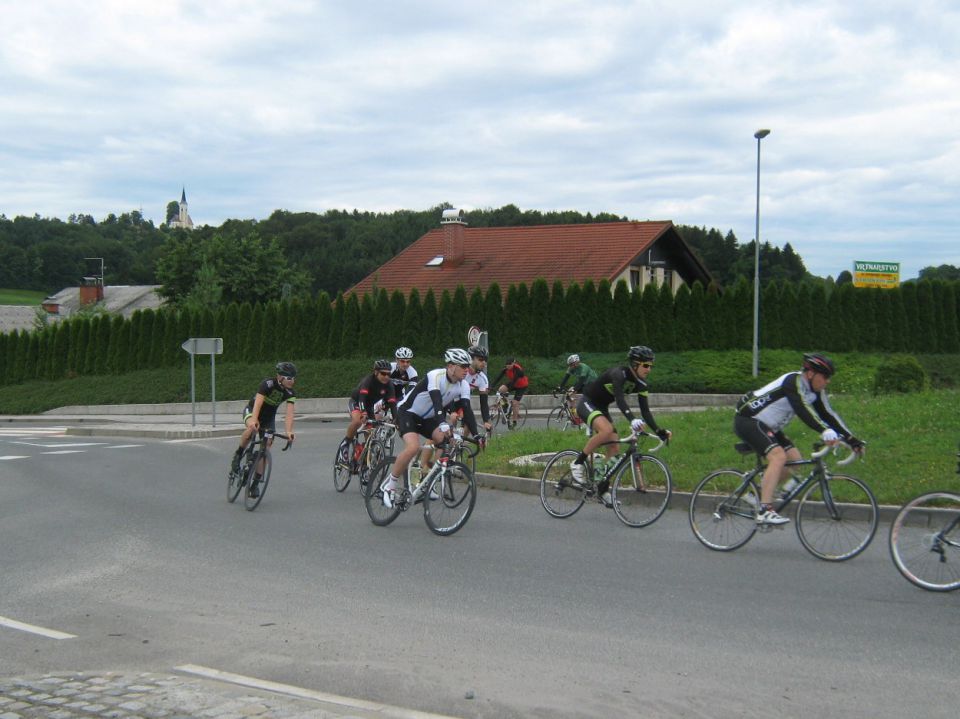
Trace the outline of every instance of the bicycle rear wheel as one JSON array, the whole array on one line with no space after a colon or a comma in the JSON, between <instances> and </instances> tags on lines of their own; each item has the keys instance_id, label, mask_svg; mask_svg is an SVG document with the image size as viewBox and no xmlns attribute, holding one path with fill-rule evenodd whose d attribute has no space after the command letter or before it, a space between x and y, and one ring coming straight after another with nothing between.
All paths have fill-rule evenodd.
<instances>
[{"instance_id":1,"label":"bicycle rear wheel","mask_svg":"<svg viewBox=\"0 0 960 719\"><path fill-rule=\"evenodd\" d=\"M385 457L371 472L369 476L369 492L363 495L365 507L372 522L378 526L386 526L396 519L401 511L400 502L395 500L393 508L384 505L382 484L386 482L390 469L395 461L395 457ZM400 491L395 491L395 498L399 498ZM402 487L402 481L398 486L398 490Z\"/></svg>"},{"instance_id":2,"label":"bicycle rear wheel","mask_svg":"<svg viewBox=\"0 0 960 719\"><path fill-rule=\"evenodd\" d=\"M563 450L550 459L543 472L540 483L540 499L545 510L552 516L559 518L569 517L576 513L583 505L585 501L585 486L574 479L570 466L580 453L576 450ZM589 467L585 467L585 471L590 472Z\"/></svg>"},{"instance_id":3,"label":"bicycle rear wheel","mask_svg":"<svg viewBox=\"0 0 960 719\"><path fill-rule=\"evenodd\" d=\"M245 468L242 462L239 468L235 473L231 468L228 474L227 498L229 503L233 503L239 495L244 485L245 472Z\"/></svg>"},{"instance_id":4,"label":"bicycle rear wheel","mask_svg":"<svg viewBox=\"0 0 960 719\"><path fill-rule=\"evenodd\" d=\"M477 494L475 479L471 471L463 464L456 462L450 462L440 476L432 481L432 485L424 494L424 518L428 527L433 533L443 536L451 535L463 527L469 518L474 508Z\"/></svg>"},{"instance_id":5,"label":"bicycle rear wheel","mask_svg":"<svg viewBox=\"0 0 960 719\"><path fill-rule=\"evenodd\" d=\"M803 546L814 556L827 561L845 561L858 555L870 544L877 530L879 515L876 499L869 487L859 479L851 476L835 474L826 479L820 479L809 486L800 497L796 519L796 531Z\"/></svg>"},{"instance_id":6,"label":"bicycle rear wheel","mask_svg":"<svg viewBox=\"0 0 960 719\"><path fill-rule=\"evenodd\" d=\"M911 500L900 509L891 526L889 537L890 553L896 568L911 583L926 590L943 592L960 589L960 494L939 491L923 494Z\"/></svg>"},{"instance_id":7,"label":"bicycle rear wheel","mask_svg":"<svg viewBox=\"0 0 960 719\"><path fill-rule=\"evenodd\" d=\"M334 457L333 474L334 485L337 492L341 492L345 491L349 484L351 479L349 464L351 447L350 442L346 437L341 442Z\"/></svg>"},{"instance_id":8,"label":"bicycle rear wheel","mask_svg":"<svg viewBox=\"0 0 960 719\"><path fill-rule=\"evenodd\" d=\"M269 483L272 467L272 458L269 449L265 448L254 456L247 479L244 503L247 511L253 511L258 507L264 496ZM254 486L254 481L260 461L263 461L263 469L261 478L257 483L257 497L250 496Z\"/></svg>"},{"instance_id":9,"label":"bicycle rear wheel","mask_svg":"<svg viewBox=\"0 0 960 719\"><path fill-rule=\"evenodd\" d=\"M612 497L614 510L621 521L629 527L646 527L661 517L668 506L672 492L672 479L669 469L663 461L653 456L636 454L633 458L633 471L630 463L625 463L618 472L612 487Z\"/></svg>"},{"instance_id":10,"label":"bicycle rear wheel","mask_svg":"<svg viewBox=\"0 0 960 719\"><path fill-rule=\"evenodd\" d=\"M560 406L553 409L548 416L547 423L548 429L558 429L562 431L569 429L573 426L569 412L566 407Z\"/></svg>"},{"instance_id":11,"label":"bicycle rear wheel","mask_svg":"<svg viewBox=\"0 0 960 719\"><path fill-rule=\"evenodd\" d=\"M756 518L759 505L759 494L753 480L745 481L743 473L732 469L722 469L707 475L697 486L691 496L689 508L689 519L692 530L696 537L704 546L717 551L732 551L746 544L753 536L757 529Z\"/></svg>"}]
</instances>

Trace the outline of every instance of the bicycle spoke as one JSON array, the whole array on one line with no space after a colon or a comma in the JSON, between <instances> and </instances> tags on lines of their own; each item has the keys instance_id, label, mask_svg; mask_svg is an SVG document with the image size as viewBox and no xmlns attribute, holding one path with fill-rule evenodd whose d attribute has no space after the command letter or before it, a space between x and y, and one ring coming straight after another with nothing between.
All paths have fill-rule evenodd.
<instances>
[{"instance_id":1,"label":"bicycle spoke","mask_svg":"<svg viewBox=\"0 0 960 719\"><path fill-rule=\"evenodd\" d=\"M462 528L473 511L476 499L476 486L474 477L467 467L459 463L450 462L440 478L433 482L433 486L425 493L424 504L424 515L425 521L430 530L439 535L448 536Z\"/></svg>"},{"instance_id":2,"label":"bicycle spoke","mask_svg":"<svg viewBox=\"0 0 960 719\"><path fill-rule=\"evenodd\" d=\"M947 492L933 492L916 497L901 508L891 526L889 541L891 556L897 569L909 581L917 586L930 591L949 591L960 589L960 495Z\"/></svg>"},{"instance_id":3,"label":"bicycle spoke","mask_svg":"<svg viewBox=\"0 0 960 719\"><path fill-rule=\"evenodd\" d=\"M369 478L369 491L364 496L364 502L368 515L373 523L379 526L385 526L394 521L401 511L400 502L395 502L394 506L390 508L384 505L382 485L386 481L395 458L386 456L371 472ZM403 491L399 483L396 492L397 497Z\"/></svg>"},{"instance_id":4,"label":"bicycle spoke","mask_svg":"<svg viewBox=\"0 0 960 719\"><path fill-rule=\"evenodd\" d=\"M727 469L711 473L700 482L692 494L688 513L691 527L698 540L708 548L718 551L730 551L741 547L751 539L757 529L756 515L760 500L753 482L745 482L744 475L735 470Z\"/></svg>"},{"instance_id":5,"label":"bicycle spoke","mask_svg":"<svg viewBox=\"0 0 960 719\"><path fill-rule=\"evenodd\" d=\"M344 438L339 445L334 459L333 476L335 488L337 492L341 492L345 491L349 484L351 479L351 475L349 470L350 448L350 443L348 439Z\"/></svg>"},{"instance_id":6,"label":"bicycle spoke","mask_svg":"<svg viewBox=\"0 0 960 719\"><path fill-rule=\"evenodd\" d=\"M797 510L796 525L798 536L806 549L819 558L829 561L844 561L856 556L868 546L876 532L879 514L876 499L867 485L857 478L845 475L832 475L827 479L822 479L812 484L802 493Z\"/></svg>"},{"instance_id":7,"label":"bicycle spoke","mask_svg":"<svg viewBox=\"0 0 960 719\"><path fill-rule=\"evenodd\" d=\"M583 506L585 499L585 487L579 483L573 478L570 465L580 452L573 450L566 450L556 454L548 463L542 475L540 485L540 496L542 504L547 513L554 517L565 518L573 515Z\"/></svg>"},{"instance_id":8,"label":"bicycle spoke","mask_svg":"<svg viewBox=\"0 0 960 719\"><path fill-rule=\"evenodd\" d=\"M643 527L652 524L663 514L667 507L672 493L672 478L668 468L662 460L651 456L635 455L632 464L628 463L621 468L613 484L612 495L615 512L622 522L631 527Z\"/></svg>"},{"instance_id":9,"label":"bicycle spoke","mask_svg":"<svg viewBox=\"0 0 960 719\"><path fill-rule=\"evenodd\" d=\"M245 494L245 508L249 511L253 511L258 507L264 496L269 482L272 468L272 459L270 451L265 448L254 456L254 460L251 465L251 471L248 477L247 486L247 490ZM262 474L259 480L255 480L259 467L262 462ZM251 495L256 490L256 496Z\"/></svg>"}]
</instances>

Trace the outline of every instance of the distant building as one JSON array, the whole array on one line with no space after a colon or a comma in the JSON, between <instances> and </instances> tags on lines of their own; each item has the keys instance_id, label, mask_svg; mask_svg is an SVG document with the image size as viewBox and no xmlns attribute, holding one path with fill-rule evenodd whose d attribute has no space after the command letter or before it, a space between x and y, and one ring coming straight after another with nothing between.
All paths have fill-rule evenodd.
<instances>
[{"instance_id":1,"label":"distant building","mask_svg":"<svg viewBox=\"0 0 960 719\"><path fill-rule=\"evenodd\" d=\"M45 299L42 304L48 314L64 318L89 304L100 303L108 311L129 318L135 311L145 309L159 309L164 301L157 292L162 285L104 286L99 277L84 278L80 287L68 287Z\"/></svg>"},{"instance_id":2,"label":"distant building","mask_svg":"<svg viewBox=\"0 0 960 719\"><path fill-rule=\"evenodd\" d=\"M176 228L193 229L194 223L188 213L188 205L185 193L185 186L182 190L182 195L179 204L179 212L178 217L169 221L168 226L172 228Z\"/></svg>"}]
</instances>

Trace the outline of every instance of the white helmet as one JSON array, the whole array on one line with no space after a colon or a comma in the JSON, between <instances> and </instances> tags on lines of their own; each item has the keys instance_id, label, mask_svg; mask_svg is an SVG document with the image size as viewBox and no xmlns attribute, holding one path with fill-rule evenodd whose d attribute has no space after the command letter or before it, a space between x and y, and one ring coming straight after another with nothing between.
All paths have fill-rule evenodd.
<instances>
[{"instance_id":1,"label":"white helmet","mask_svg":"<svg viewBox=\"0 0 960 719\"><path fill-rule=\"evenodd\" d=\"M398 348L395 352L395 358L400 359L409 360L413 358L413 351L407 347L403 346Z\"/></svg>"},{"instance_id":2,"label":"white helmet","mask_svg":"<svg viewBox=\"0 0 960 719\"><path fill-rule=\"evenodd\" d=\"M580 358L578 354L571 354L567 359L567 364L570 365L580 362Z\"/></svg>"},{"instance_id":3,"label":"white helmet","mask_svg":"<svg viewBox=\"0 0 960 719\"><path fill-rule=\"evenodd\" d=\"M446 350L444 357L445 363L450 364L454 364L464 366L469 366L472 362L470 355L464 349L458 348L451 348Z\"/></svg>"}]
</instances>

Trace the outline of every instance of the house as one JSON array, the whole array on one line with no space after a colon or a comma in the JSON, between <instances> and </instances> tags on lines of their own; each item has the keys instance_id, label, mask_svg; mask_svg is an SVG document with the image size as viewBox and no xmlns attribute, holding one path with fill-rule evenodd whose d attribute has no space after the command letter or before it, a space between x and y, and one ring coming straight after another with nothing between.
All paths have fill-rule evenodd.
<instances>
[{"instance_id":1,"label":"house","mask_svg":"<svg viewBox=\"0 0 960 719\"><path fill-rule=\"evenodd\" d=\"M45 299L41 304L49 315L64 318L88 304L101 303L107 311L129 318L135 311L143 309L158 309L165 301L156 293L162 285L104 286L100 277L84 277L80 287L68 287Z\"/></svg>"},{"instance_id":2,"label":"house","mask_svg":"<svg viewBox=\"0 0 960 719\"><path fill-rule=\"evenodd\" d=\"M713 278L680 235L671 221L632 221L583 224L469 228L463 210L449 209L443 212L441 226L428 232L346 292L362 295L382 288L390 292L399 290L406 295L415 286L422 296L431 287L437 295L445 289L453 292L461 283L468 292L479 286L484 291L495 281L505 290L512 284L531 283L542 276L550 286L559 279L564 285L607 279L614 288L622 278L630 289L642 289L652 283L657 286L667 284L675 291L684 283L692 285L696 280L707 286Z\"/></svg>"}]
</instances>

